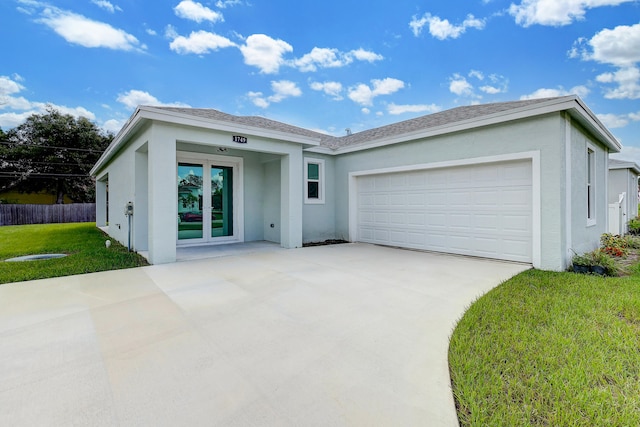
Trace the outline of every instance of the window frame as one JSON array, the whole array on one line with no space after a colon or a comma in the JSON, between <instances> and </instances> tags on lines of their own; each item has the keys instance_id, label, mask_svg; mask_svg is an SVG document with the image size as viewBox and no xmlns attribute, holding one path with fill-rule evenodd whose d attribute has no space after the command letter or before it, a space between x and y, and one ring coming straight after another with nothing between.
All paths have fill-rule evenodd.
<instances>
[{"instance_id":1,"label":"window frame","mask_svg":"<svg viewBox=\"0 0 640 427\"><path fill-rule=\"evenodd\" d=\"M596 200L597 183L596 164L597 162L596 149L592 144L587 144L586 153L586 186L587 208L586 216L587 222L587 226L592 226L596 224L597 217Z\"/></svg>"},{"instance_id":2,"label":"window frame","mask_svg":"<svg viewBox=\"0 0 640 427\"><path fill-rule=\"evenodd\" d=\"M304 158L304 204L325 204L325 175L324 171L325 162L323 159L311 158ZM318 182L318 198L309 198L309 188L308 186L309 182ZM310 179L308 174L309 170L309 164L318 164L318 179Z\"/></svg>"}]
</instances>

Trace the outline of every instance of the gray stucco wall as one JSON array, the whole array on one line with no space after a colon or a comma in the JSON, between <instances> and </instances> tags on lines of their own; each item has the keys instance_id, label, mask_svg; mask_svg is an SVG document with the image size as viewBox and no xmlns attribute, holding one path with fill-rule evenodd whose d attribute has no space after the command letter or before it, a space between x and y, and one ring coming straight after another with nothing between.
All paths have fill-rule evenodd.
<instances>
[{"instance_id":1,"label":"gray stucco wall","mask_svg":"<svg viewBox=\"0 0 640 427\"><path fill-rule=\"evenodd\" d=\"M108 172L109 197L108 204L108 215L109 221L107 230L109 235L124 245L128 244L128 221L124 213L125 204L130 201L134 201L134 214L132 228L132 247L137 250L147 250L147 242L136 242L136 235L140 238L146 237L147 220L143 219L144 209L140 213L135 207L136 196L141 197L146 197L146 194L136 195L135 175L135 152L143 147L150 135L150 128L147 127L140 132L132 142L124 149L122 154L113 159L102 174L98 175L98 180ZM146 190L147 185L139 185L138 192Z\"/></svg>"},{"instance_id":2,"label":"gray stucco wall","mask_svg":"<svg viewBox=\"0 0 640 427\"><path fill-rule=\"evenodd\" d=\"M541 215L541 265L543 269L560 270L565 267L565 257L562 250L563 246L564 178L564 149L565 123L561 114L555 113L548 115L436 137L409 143L397 144L338 156L335 161L336 188L348 188L348 176L350 172L372 170L390 167L467 159L532 151L540 151ZM349 196L347 191L338 191L336 195L336 237L348 239L349 234Z\"/></svg>"},{"instance_id":3,"label":"gray stucco wall","mask_svg":"<svg viewBox=\"0 0 640 427\"><path fill-rule=\"evenodd\" d=\"M263 238L268 241L280 243L281 216L280 209L281 204L280 185L281 170L279 158L278 159L263 163L263 211L264 215L263 222Z\"/></svg>"},{"instance_id":4,"label":"gray stucco wall","mask_svg":"<svg viewBox=\"0 0 640 427\"><path fill-rule=\"evenodd\" d=\"M324 160L324 169L325 200L324 204L303 204L303 242L317 242L336 238L335 228L336 208L335 166L335 157L312 153L304 153L302 158L317 159ZM340 188L339 192L346 192L347 188Z\"/></svg>"},{"instance_id":5,"label":"gray stucco wall","mask_svg":"<svg viewBox=\"0 0 640 427\"><path fill-rule=\"evenodd\" d=\"M600 236L608 230L607 218L607 200L608 151L601 145L592 139L578 126L573 124L571 134L571 175L572 195L571 240L568 244L568 254L577 253L582 253L596 249L599 245ZM587 146L594 149L596 162L595 171L595 224L588 224L587 219Z\"/></svg>"}]
</instances>

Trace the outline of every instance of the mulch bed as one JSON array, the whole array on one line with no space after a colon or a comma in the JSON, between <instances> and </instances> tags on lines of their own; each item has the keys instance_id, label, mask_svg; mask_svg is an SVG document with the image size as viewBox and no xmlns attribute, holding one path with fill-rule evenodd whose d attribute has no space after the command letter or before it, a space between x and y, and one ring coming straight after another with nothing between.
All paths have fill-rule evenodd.
<instances>
[{"instance_id":1,"label":"mulch bed","mask_svg":"<svg viewBox=\"0 0 640 427\"><path fill-rule=\"evenodd\" d=\"M304 247L320 246L337 244L348 243L350 243L346 241L341 239L331 239L319 242L314 242L304 243L303 246Z\"/></svg>"}]
</instances>

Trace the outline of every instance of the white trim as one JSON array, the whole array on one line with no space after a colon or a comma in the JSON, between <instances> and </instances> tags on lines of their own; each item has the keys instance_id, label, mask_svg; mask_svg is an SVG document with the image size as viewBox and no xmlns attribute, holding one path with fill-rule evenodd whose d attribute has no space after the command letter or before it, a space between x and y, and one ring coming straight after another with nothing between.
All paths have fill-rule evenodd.
<instances>
[{"instance_id":1,"label":"white trim","mask_svg":"<svg viewBox=\"0 0 640 427\"><path fill-rule=\"evenodd\" d=\"M325 159L310 158L306 157L304 159L304 190L304 204L325 204ZM318 181L319 185L318 194L318 198L308 198L308 184L309 180L308 175L308 164L317 164L319 171L319 177Z\"/></svg>"},{"instance_id":2,"label":"white trim","mask_svg":"<svg viewBox=\"0 0 640 427\"><path fill-rule=\"evenodd\" d=\"M531 160L532 168L532 263L535 268L540 268L541 264L541 184L540 151L528 151L517 153L473 158L413 165L349 172L348 177L348 191L349 239L352 243L357 241L357 178L362 176L443 168L521 160Z\"/></svg>"},{"instance_id":3,"label":"white trim","mask_svg":"<svg viewBox=\"0 0 640 427\"><path fill-rule=\"evenodd\" d=\"M563 260L563 267L568 267L568 261L572 256L572 202L572 131L573 128L570 115L566 115L565 120L565 245L565 260Z\"/></svg>"},{"instance_id":4,"label":"white trim","mask_svg":"<svg viewBox=\"0 0 640 427\"><path fill-rule=\"evenodd\" d=\"M240 157L211 155L200 153L176 151L176 166L179 162L188 161L203 163L205 170L212 165L228 166L233 167L233 236L221 237L213 238L204 236L204 229L202 239L193 239L180 241L176 234L176 245L182 247L188 246L211 245L244 242L244 200L243 165L244 159ZM178 215L177 199L174 204L175 208L174 217L175 219Z\"/></svg>"},{"instance_id":5,"label":"white trim","mask_svg":"<svg viewBox=\"0 0 640 427\"><path fill-rule=\"evenodd\" d=\"M588 142L586 143L586 170L587 198L587 209L586 226L589 227L597 225L597 194L598 190L597 185L597 151L595 146ZM592 163L589 158L590 152L593 153ZM591 178L591 182L589 182L589 175L592 174ZM592 217L588 216L592 213Z\"/></svg>"}]
</instances>

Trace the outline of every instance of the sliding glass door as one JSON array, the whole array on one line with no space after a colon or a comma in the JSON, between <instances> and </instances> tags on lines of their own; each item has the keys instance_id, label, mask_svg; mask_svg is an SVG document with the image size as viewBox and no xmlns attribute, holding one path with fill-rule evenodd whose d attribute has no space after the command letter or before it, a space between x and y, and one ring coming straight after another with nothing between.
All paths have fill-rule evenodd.
<instances>
[{"instance_id":1,"label":"sliding glass door","mask_svg":"<svg viewBox=\"0 0 640 427\"><path fill-rule=\"evenodd\" d=\"M178 222L178 244L190 244L231 241L239 239L236 215L238 211L235 206L234 190L238 173L238 164L211 158L206 160L180 159L177 164L178 176L178 198L177 202Z\"/></svg>"}]
</instances>

